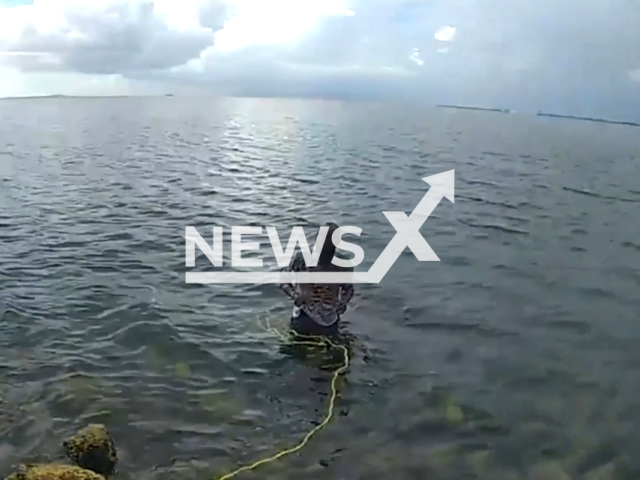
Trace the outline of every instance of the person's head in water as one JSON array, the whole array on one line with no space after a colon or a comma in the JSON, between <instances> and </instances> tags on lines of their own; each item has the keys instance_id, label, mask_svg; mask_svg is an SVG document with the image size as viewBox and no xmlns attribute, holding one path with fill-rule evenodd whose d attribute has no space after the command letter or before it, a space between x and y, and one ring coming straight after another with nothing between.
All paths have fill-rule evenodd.
<instances>
[{"instance_id":1,"label":"person's head in water","mask_svg":"<svg viewBox=\"0 0 640 480\"><path fill-rule=\"evenodd\" d=\"M325 226L329 227L327 233L319 258L318 263L319 266L330 266L336 251L336 246L333 241L332 238L333 233L339 228L337 224L333 223L327 223Z\"/></svg>"}]
</instances>

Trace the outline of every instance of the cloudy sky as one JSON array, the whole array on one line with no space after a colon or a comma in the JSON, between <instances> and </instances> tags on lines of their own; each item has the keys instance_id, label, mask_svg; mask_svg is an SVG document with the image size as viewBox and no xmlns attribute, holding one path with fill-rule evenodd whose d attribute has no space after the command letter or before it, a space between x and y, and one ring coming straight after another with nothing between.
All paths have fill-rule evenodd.
<instances>
[{"instance_id":1,"label":"cloudy sky","mask_svg":"<svg viewBox=\"0 0 640 480\"><path fill-rule=\"evenodd\" d=\"M129 94L202 91L234 95L301 96L414 99L430 103L456 102L524 109L552 109L580 113L631 114L640 112L640 3L636 0L34 0L0 0L0 96L56 94Z\"/></svg>"}]
</instances>

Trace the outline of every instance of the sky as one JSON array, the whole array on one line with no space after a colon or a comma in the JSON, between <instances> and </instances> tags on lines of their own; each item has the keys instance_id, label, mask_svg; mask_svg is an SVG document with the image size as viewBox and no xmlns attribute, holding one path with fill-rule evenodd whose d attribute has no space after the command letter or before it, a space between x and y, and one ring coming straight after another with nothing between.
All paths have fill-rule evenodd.
<instances>
[{"instance_id":1,"label":"sky","mask_svg":"<svg viewBox=\"0 0 640 480\"><path fill-rule=\"evenodd\" d=\"M0 0L0 97L49 94L92 95L208 93L230 95L408 100L427 103L458 103L526 110L538 109L580 114L640 116L640 4L637 0L39 0Z\"/></svg>"}]
</instances>

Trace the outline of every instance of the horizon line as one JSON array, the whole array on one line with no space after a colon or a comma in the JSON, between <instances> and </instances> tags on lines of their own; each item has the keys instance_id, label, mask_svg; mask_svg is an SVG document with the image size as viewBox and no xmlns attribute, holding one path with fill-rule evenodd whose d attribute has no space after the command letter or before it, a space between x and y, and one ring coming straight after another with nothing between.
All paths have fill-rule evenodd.
<instances>
[{"instance_id":1,"label":"horizon line","mask_svg":"<svg viewBox=\"0 0 640 480\"><path fill-rule=\"evenodd\" d=\"M93 94L89 95L75 94L71 95L61 94L10 96L0 97L0 101L5 100L25 100L48 99L76 99L80 98L89 99L142 98L173 98L188 97L239 98L268 99L285 99L334 101L377 102L391 102L396 101L402 103L405 99L358 99L312 96L274 96L236 95L208 94L204 93L155 93L153 94L124 94L110 95L106 94L100 95ZM543 112L538 109L534 111L527 109L523 110L475 105L439 104L429 104L435 108L441 108L469 110L508 114L532 114L538 117L560 118L585 121L640 127L640 122L628 120L615 120L607 118L585 116L572 114L564 114L549 112Z\"/></svg>"}]
</instances>

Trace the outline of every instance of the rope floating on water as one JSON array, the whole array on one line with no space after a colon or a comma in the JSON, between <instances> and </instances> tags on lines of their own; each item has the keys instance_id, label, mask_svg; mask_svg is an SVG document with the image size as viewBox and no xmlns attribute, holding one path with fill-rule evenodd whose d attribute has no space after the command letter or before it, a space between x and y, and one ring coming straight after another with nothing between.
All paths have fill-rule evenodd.
<instances>
[{"instance_id":1,"label":"rope floating on water","mask_svg":"<svg viewBox=\"0 0 640 480\"><path fill-rule=\"evenodd\" d=\"M342 349L344 362L336 369L333 372L330 384L331 392L327 412L322 422L309 431L297 445L283 450L271 456L241 467L231 472L214 479L217 480L228 480L244 472L253 470L262 465L274 462L283 457L297 452L304 448L308 443L312 437L330 423L334 416L336 399L337 399L337 383L339 376L347 370L350 364L349 351L346 346L337 344L326 336L306 335L301 335L294 331L290 332L293 338L287 336L275 328L271 327L267 319L266 326L260 324L263 328L277 336L286 344L310 347L324 347L328 346L335 349Z\"/></svg>"}]
</instances>

